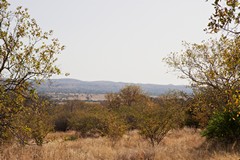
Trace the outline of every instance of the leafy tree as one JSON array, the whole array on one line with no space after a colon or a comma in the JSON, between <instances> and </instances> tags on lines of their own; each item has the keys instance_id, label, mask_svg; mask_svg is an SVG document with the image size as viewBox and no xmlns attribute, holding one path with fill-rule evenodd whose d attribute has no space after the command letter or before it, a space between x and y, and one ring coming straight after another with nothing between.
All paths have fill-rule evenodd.
<instances>
[{"instance_id":1,"label":"leafy tree","mask_svg":"<svg viewBox=\"0 0 240 160\"><path fill-rule=\"evenodd\" d=\"M236 35L239 35L240 33L238 26L240 22L240 3L237 1L239 0L210 0L214 2L212 4L214 7L215 12L212 15L209 20L208 26L207 30L208 30L215 33L221 30L228 31L226 32L232 33Z\"/></svg>"},{"instance_id":2,"label":"leafy tree","mask_svg":"<svg viewBox=\"0 0 240 160\"><path fill-rule=\"evenodd\" d=\"M174 70L182 72L181 78L189 79L192 86L195 90L196 100L198 100L196 105L208 108L221 109L229 103L235 103L233 97L234 95L238 94L240 78L240 62L240 47L239 49L240 42L240 38L228 39L224 37L220 37L219 41L213 40L199 44L186 44L186 50L182 53L171 53L169 57L165 58L165 60L169 66L174 68ZM234 106L237 107L236 103Z\"/></svg>"},{"instance_id":3,"label":"leafy tree","mask_svg":"<svg viewBox=\"0 0 240 160\"><path fill-rule=\"evenodd\" d=\"M106 106L112 111L116 112L125 122L126 123L129 130L137 129L137 120L135 114L137 114L136 112L136 108L141 107L148 105L150 105L153 103L147 95L143 93L142 89L138 86L134 85L128 85L123 88L117 93L111 93L106 95Z\"/></svg>"},{"instance_id":4,"label":"leafy tree","mask_svg":"<svg viewBox=\"0 0 240 160\"><path fill-rule=\"evenodd\" d=\"M138 104L143 104L147 102L147 96L145 95L140 87L136 85L128 85L121 89L119 93L111 93L106 95L106 105L110 108L118 108L121 106L132 106Z\"/></svg>"},{"instance_id":5,"label":"leafy tree","mask_svg":"<svg viewBox=\"0 0 240 160\"><path fill-rule=\"evenodd\" d=\"M106 100L106 104L108 108L119 108L121 104L121 99L119 95L120 94L110 93L105 96Z\"/></svg>"},{"instance_id":6,"label":"leafy tree","mask_svg":"<svg viewBox=\"0 0 240 160\"><path fill-rule=\"evenodd\" d=\"M20 7L13 11L9 10L10 4L5 0L0 1L0 112L0 137L15 136L15 128L14 124L15 118L19 113L31 114L26 106L26 101L33 100L32 102L38 99L38 97L33 87L33 84L41 83L42 80L50 77L54 74L59 74L60 72L59 68L55 65L56 59L57 61L56 55L60 53L64 48L56 38L52 38L52 31L47 32L43 32L34 19L31 18L27 10ZM21 126L23 131L24 130L31 132L31 129L25 126ZM37 105L34 107L40 108L41 106Z\"/></svg>"},{"instance_id":7,"label":"leafy tree","mask_svg":"<svg viewBox=\"0 0 240 160\"><path fill-rule=\"evenodd\" d=\"M240 38L238 37L234 39L229 39L221 37L219 41L213 40L199 44L185 44L186 50L181 53L170 53L169 57L165 58L166 63L171 67L173 67L175 71L180 71L182 74L180 78L189 79L192 86L198 88L205 87L207 86L219 91L223 92L227 90L227 89L231 90L238 89L239 83L239 78L240 72L239 74L240 50L239 46L240 44Z\"/></svg>"},{"instance_id":8,"label":"leafy tree","mask_svg":"<svg viewBox=\"0 0 240 160\"><path fill-rule=\"evenodd\" d=\"M173 117L171 116L175 116L171 113L167 113L166 110L161 110L160 107L156 106L152 107L146 107L142 109L139 113L135 115L137 118L137 124L140 134L150 142L152 146L156 146L155 145L160 143L161 141L165 136L168 132L170 130L173 128L173 123L171 123Z\"/></svg>"},{"instance_id":9,"label":"leafy tree","mask_svg":"<svg viewBox=\"0 0 240 160\"><path fill-rule=\"evenodd\" d=\"M143 106L141 107L139 106L135 108L135 116L137 120L137 128L142 136L144 136L150 142L152 146L159 144L169 131L172 129L180 127L183 123L184 119L184 116L186 109L184 97L181 97L179 93L175 92L171 92L166 94L159 97L159 102L149 106Z\"/></svg>"},{"instance_id":10,"label":"leafy tree","mask_svg":"<svg viewBox=\"0 0 240 160\"><path fill-rule=\"evenodd\" d=\"M208 123L208 122L215 110L221 111L228 102L227 98L228 96L226 93L212 88L210 87L203 87L194 90L194 95L191 100L190 108L189 110L191 113L192 119L198 127L205 127Z\"/></svg>"},{"instance_id":11,"label":"leafy tree","mask_svg":"<svg viewBox=\"0 0 240 160\"><path fill-rule=\"evenodd\" d=\"M132 85L128 85L130 86L127 86L120 90L120 91L119 95L122 101L122 105L131 106L134 104L141 102L144 98L145 96L143 93L143 92L139 86Z\"/></svg>"},{"instance_id":12,"label":"leafy tree","mask_svg":"<svg viewBox=\"0 0 240 160\"><path fill-rule=\"evenodd\" d=\"M38 145L42 145L44 137L53 129L51 121L51 118L48 112L51 108L51 103L45 99L41 98L38 98L38 99L27 101L24 106L25 109L21 112L14 116L14 120L11 125L12 127L12 133L22 145L27 144L29 139L33 139L36 143Z\"/></svg>"},{"instance_id":13,"label":"leafy tree","mask_svg":"<svg viewBox=\"0 0 240 160\"><path fill-rule=\"evenodd\" d=\"M214 40L200 44L187 45L186 50L182 53L172 53L169 57L165 59L168 64L176 70L180 71L182 74L182 78L186 78L189 79L195 91L193 101L194 99L194 111L197 117L202 121L199 122L207 126L203 134L207 138L227 141L232 142L240 139L239 132L240 124L239 126L240 96L240 92L239 88L240 84L240 39L238 35L233 38L228 40L226 37L221 37L218 41Z\"/></svg>"}]
</instances>

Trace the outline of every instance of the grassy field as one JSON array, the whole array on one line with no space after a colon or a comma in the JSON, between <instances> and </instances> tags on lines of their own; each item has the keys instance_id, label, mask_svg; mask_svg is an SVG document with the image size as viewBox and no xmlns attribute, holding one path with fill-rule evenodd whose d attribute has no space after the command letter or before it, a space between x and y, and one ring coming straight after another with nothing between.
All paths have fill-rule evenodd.
<instances>
[{"instance_id":1,"label":"grassy field","mask_svg":"<svg viewBox=\"0 0 240 160\"><path fill-rule=\"evenodd\" d=\"M1 160L77 160L199 160L213 159L220 160L236 160L240 159L240 152L236 152L232 145L225 147L208 143L202 136L201 138L199 131L194 129L184 128L185 129L171 131L163 140L159 145L153 148L150 144L137 133L137 131L129 132L128 134L124 135L122 139L115 143L104 137L96 138L78 138L77 140L74 132L62 133L51 133L46 137L46 141L43 146L30 145L24 147L20 147L16 145L6 146L2 147L0 157Z\"/></svg>"}]
</instances>

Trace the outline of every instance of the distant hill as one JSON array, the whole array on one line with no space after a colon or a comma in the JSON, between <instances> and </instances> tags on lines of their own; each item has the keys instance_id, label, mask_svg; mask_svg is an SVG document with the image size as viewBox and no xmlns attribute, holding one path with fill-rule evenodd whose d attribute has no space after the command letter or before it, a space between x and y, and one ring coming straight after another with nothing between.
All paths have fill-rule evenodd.
<instances>
[{"instance_id":1,"label":"distant hill","mask_svg":"<svg viewBox=\"0 0 240 160\"><path fill-rule=\"evenodd\" d=\"M193 91L185 85L162 85L150 84L130 83L117 82L105 81L84 81L73 79L50 79L52 80L48 80L41 85L41 86L37 87L37 90L42 93L48 93L52 92L57 93L75 93L96 94L100 94L113 93L117 92L122 88L127 85L137 85L141 87L145 93L146 93L153 96L157 96L167 92L167 91L172 90L180 90L185 92L190 93Z\"/></svg>"}]
</instances>

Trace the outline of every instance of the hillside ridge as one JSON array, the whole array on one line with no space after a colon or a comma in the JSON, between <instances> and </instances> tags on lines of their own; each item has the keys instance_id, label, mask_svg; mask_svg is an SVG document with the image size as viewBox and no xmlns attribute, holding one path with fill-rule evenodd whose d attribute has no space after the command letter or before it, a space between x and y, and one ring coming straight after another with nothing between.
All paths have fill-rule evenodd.
<instances>
[{"instance_id":1,"label":"hillside ridge","mask_svg":"<svg viewBox=\"0 0 240 160\"><path fill-rule=\"evenodd\" d=\"M175 85L171 84L167 85L152 84L134 83L119 82L107 81L82 81L82 80L63 78L65 79L51 79L46 81L39 86L37 88L38 91L42 93L78 93L95 94L99 94L114 93L119 92L120 89L127 85L137 85L141 87L145 93L150 95L157 96L167 92L171 90L180 90L189 93L193 92L192 91L187 85Z\"/></svg>"}]
</instances>

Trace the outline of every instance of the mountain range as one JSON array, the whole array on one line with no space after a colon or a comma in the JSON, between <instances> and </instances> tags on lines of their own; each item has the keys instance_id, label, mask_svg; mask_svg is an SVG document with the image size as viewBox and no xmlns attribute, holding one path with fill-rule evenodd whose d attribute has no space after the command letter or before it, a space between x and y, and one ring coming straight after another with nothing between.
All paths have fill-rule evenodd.
<instances>
[{"instance_id":1,"label":"mountain range","mask_svg":"<svg viewBox=\"0 0 240 160\"><path fill-rule=\"evenodd\" d=\"M46 81L36 88L41 93L77 93L94 94L98 94L115 93L120 91L120 89L127 85L137 85L141 87L145 93L153 96L157 96L167 92L171 90L180 90L189 93L193 92L192 91L188 86L184 85L171 85L173 84L167 85L150 84L134 83L115 82L109 81L83 81L75 79L52 79Z\"/></svg>"}]
</instances>

